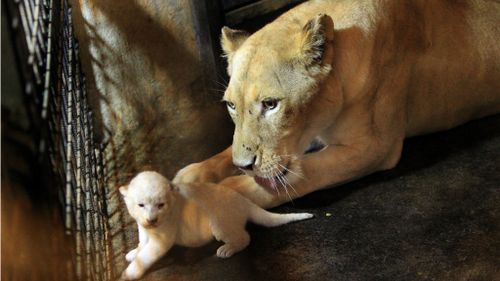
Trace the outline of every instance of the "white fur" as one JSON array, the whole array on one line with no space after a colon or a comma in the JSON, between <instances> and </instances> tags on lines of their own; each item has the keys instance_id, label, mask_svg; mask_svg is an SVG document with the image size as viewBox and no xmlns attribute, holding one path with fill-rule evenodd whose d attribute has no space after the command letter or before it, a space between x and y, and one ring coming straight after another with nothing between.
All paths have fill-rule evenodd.
<instances>
[{"instance_id":1,"label":"white fur","mask_svg":"<svg viewBox=\"0 0 500 281\"><path fill-rule=\"evenodd\" d=\"M308 213L282 214L271 213L257 206L233 190L223 186L209 183L177 183L175 190L167 179L158 173L154 172L142 172L135 177L128 186L124 186L120 188L130 214L137 222L139 234L139 244L137 248L132 250L126 255L126 259L130 264L123 273L122 278L129 280L140 278L151 265L164 255L174 244L190 247L200 246L214 239L226 243L217 249L217 257L227 258L246 247L250 241L249 235L245 229L245 225L248 220L261 225L269 227L282 225L290 222L312 218L314 216ZM156 219L156 223L150 223Z\"/></svg>"}]
</instances>

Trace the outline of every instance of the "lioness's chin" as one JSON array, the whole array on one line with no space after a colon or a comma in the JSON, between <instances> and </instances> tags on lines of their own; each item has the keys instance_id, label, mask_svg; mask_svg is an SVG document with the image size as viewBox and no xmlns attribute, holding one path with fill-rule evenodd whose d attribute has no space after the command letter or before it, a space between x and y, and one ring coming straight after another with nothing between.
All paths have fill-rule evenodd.
<instances>
[{"instance_id":1,"label":"lioness's chin","mask_svg":"<svg viewBox=\"0 0 500 281\"><path fill-rule=\"evenodd\" d=\"M279 192L280 190L284 190L293 189L298 180L302 174L300 166L300 162L297 157L294 157L287 163L278 164L278 166L271 170L276 171L268 174L255 171L247 172L247 175L253 177L256 183L265 188L269 191L274 192Z\"/></svg>"},{"instance_id":2,"label":"lioness's chin","mask_svg":"<svg viewBox=\"0 0 500 281\"><path fill-rule=\"evenodd\" d=\"M285 192L289 190L293 190L296 180L294 176L289 174L278 177L263 177L255 176L253 177L256 183L271 192L278 193L281 191L279 190L284 190Z\"/></svg>"},{"instance_id":3,"label":"lioness's chin","mask_svg":"<svg viewBox=\"0 0 500 281\"><path fill-rule=\"evenodd\" d=\"M279 193L280 190L284 190L293 189L294 184L296 183L296 179L293 174L288 173L288 171L285 171L282 175L278 176L260 177L262 176L253 176L255 182L264 188L271 192L275 192Z\"/></svg>"},{"instance_id":4,"label":"lioness's chin","mask_svg":"<svg viewBox=\"0 0 500 281\"><path fill-rule=\"evenodd\" d=\"M268 189L272 191L276 191L278 189L278 185L279 185L277 177L271 178L267 178L256 176L254 176L254 179L256 183L263 187Z\"/></svg>"}]
</instances>

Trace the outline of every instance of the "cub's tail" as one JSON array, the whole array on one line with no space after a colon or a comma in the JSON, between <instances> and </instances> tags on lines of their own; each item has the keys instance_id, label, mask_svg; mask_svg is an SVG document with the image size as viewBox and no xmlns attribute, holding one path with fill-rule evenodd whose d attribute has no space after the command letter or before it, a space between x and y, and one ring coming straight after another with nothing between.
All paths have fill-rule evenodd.
<instances>
[{"instance_id":1,"label":"cub's tail","mask_svg":"<svg viewBox=\"0 0 500 281\"><path fill-rule=\"evenodd\" d=\"M250 211L249 220L254 223L264 226L268 227L272 227L281 225L296 221L304 220L309 219L314 217L314 215L309 213L291 213L283 214L273 213L265 210L257 206L252 204L253 205Z\"/></svg>"}]
</instances>

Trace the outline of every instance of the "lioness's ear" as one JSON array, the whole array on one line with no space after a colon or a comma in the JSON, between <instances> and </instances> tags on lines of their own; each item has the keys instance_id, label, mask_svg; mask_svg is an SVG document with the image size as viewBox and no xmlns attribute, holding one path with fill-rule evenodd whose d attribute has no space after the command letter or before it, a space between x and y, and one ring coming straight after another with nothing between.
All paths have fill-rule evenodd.
<instances>
[{"instance_id":1,"label":"lioness's ear","mask_svg":"<svg viewBox=\"0 0 500 281\"><path fill-rule=\"evenodd\" d=\"M250 35L246 31L238 30L234 30L227 27L223 27L221 31L221 39L220 39L223 52L225 57L226 55L228 62L228 68L227 70L229 75L231 75L231 67L232 57L234 53L243 43Z\"/></svg>"},{"instance_id":2,"label":"lioness's ear","mask_svg":"<svg viewBox=\"0 0 500 281\"><path fill-rule=\"evenodd\" d=\"M127 195L128 191L128 185L123 185L125 186L121 186L119 189L120 193L125 197Z\"/></svg>"},{"instance_id":3,"label":"lioness's ear","mask_svg":"<svg viewBox=\"0 0 500 281\"><path fill-rule=\"evenodd\" d=\"M241 30L237 30L231 29L225 26L224 26L221 31L221 45L225 55L229 55L235 52L241 45L249 36L249 33L245 31Z\"/></svg>"},{"instance_id":4,"label":"lioness's ear","mask_svg":"<svg viewBox=\"0 0 500 281\"><path fill-rule=\"evenodd\" d=\"M173 184L172 182L171 187L171 191L178 192L179 192L179 188L178 184Z\"/></svg>"},{"instance_id":5,"label":"lioness's ear","mask_svg":"<svg viewBox=\"0 0 500 281\"><path fill-rule=\"evenodd\" d=\"M328 64L330 63L324 59L328 56L331 56L332 49L330 45L328 49L328 43L332 41L334 34L334 24L332 19L330 16L323 14L319 14L307 22L303 28L302 31L300 46L300 56L302 60L306 65L319 64Z\"/></svg>"}]
</instances>

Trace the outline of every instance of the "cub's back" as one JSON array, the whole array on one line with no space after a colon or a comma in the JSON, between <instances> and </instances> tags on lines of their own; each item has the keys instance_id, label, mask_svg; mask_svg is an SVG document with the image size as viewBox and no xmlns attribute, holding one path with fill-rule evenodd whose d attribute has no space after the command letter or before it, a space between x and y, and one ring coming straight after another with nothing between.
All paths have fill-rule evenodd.
<instances>
[{"instance_id":1,"label":"cub's back","mask_svg":"<svg viewBox=\"0 0 500 281\"><path fill-rule=\"evenodd\" d=\"M179 192L186 200L191 201L202 209L209 216L213 218L224 219L240 223L240 221L246 222L251 206L250 201L230 188L225 186L212 183L181 183L179 186Z\"/></svg>"}]
</instances>

